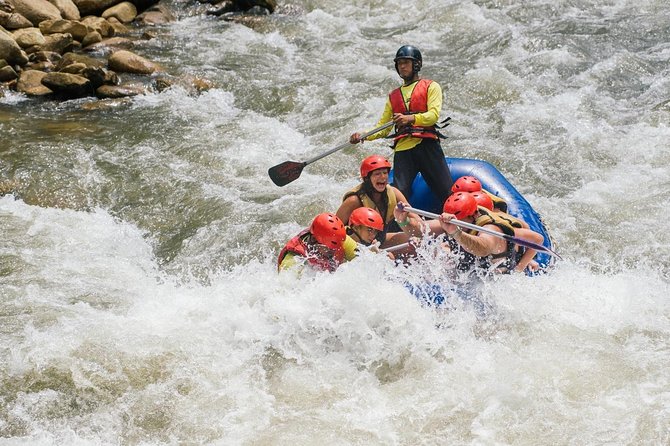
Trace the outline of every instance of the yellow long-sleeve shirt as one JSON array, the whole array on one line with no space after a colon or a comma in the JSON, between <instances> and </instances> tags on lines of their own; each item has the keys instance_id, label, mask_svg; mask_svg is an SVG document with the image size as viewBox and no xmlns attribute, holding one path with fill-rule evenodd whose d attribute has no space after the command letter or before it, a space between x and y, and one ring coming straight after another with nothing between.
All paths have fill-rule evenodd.
<instances>
[{"instance_id":1,"label":"yellow long-sleeve shirt","mask_svg":"<svg viewBox=\"0 0 670 446\"><path fill-rule=\"evenodd\" d=\"M422 113L415 114L415 126L431 126L437 123L441 111L443 99L442 89L437 82L432 81L427 90L427 111ZM399 140L395 147L395 151L402 151L411 149L420 143L422 139L409 136ZM384 111L380 119L375 127L378 127L393 119L393 113L390 100L391 99L387 98ZM406 106L409 108L410 97L418 80L408 85L400 87ZM393 127L386 129L369 136L366 140L372 140L388 136L391 132Z\"/></svg>"}]
</instances>

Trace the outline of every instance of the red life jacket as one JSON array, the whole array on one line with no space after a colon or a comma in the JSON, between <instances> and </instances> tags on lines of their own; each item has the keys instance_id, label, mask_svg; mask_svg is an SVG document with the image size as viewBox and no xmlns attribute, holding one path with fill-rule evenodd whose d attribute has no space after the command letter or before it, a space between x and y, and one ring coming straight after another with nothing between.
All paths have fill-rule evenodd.
<instances>
[{"instance_id":1,"label":"red life jacket","mask_svg":"<svg viewBox=\"0 0 670 446\"><path fill-rule=\"evenodd\" d=\"M305 229L286 243L286 245L281 251L278 258L278 270L287 253L291 253L306 258L310 265L320 270L334 272L344 259L344 254L343 250L336 250L334 256L331 258L325 258L308 252L308 247L304 241L304 236L309 233L309 229Z\"/></svg>"},{"instance_id":2,"label":"red life jacket","mask_svg":"<svg viewBox=\"0 0 670 446\"><path fill-rule=\"evenodd\" d=\"M408 110L406 105L400 88L395 89L389 94L389 98L393 113L410 114L422 113L428 111L428 89L433 80L421 79L417 82L411 94L410 101ZM394 145L402 138L410 136L421 138L438 139L438 133L435 125L426 127L418 126L408 126L400 128L396 126L396 133L392 136L394 139Z\"/></svg>"}]
</instances>

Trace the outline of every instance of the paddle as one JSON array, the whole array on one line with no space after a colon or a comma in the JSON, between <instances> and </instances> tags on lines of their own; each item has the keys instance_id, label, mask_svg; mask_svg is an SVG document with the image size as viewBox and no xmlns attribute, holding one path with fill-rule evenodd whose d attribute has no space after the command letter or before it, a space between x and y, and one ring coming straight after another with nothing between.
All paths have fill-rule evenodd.
<instances>
[{"instance_id":1,"label":"paddle","mask_svg":"<svg viewBox=\"0 0 670 446\"><path fill-rule=\"evenodd\" d=\"M555 252L549 248L539 244L520 238L501 233L487 228L482 227L456 219L452 219L449 223L460 227L486 233L503 239L507 241L539 251L547 253L562 260L562 258ZM398 203L398 208L403 211L413 212L417 214L428 218L437 219L441 216L437 214L414 208L410 206L405 206L401 203Z\"/></svg>"},{"instance_id":2,"label":"paddle","mask_svg":"<svg viewBox=\"0 0 670 446\"><path fill-rule=\"evenodd\" d=\"M303 162L286 161L270 168L268 172L271 179L276 185L281 187L297 179L300 175L305 166L351 145L349 141L329 150L322 154ZM363 140L369 136L394 125L393 121L389 122L366 133L361 135L360 139Z\"/></svg>"}]
</instances>

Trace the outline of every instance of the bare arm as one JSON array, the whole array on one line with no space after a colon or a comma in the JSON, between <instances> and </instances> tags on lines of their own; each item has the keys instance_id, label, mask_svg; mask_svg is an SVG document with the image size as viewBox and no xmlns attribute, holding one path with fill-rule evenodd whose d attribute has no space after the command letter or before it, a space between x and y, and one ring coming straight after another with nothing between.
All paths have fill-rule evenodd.
<instances>
[{"instance_id":1,"label":"bare arm","mask_svg":"<svg viewBox=\"0 0 670 446\"><path fill-rule=\"evenodd\" d=\"M336 213L337 217L339 217L345 225L348 225L348 221L350 216L353 211L361 206L359 199L356 195L351 195L344 200L338 209Z\"/></svg>"},{"instance_id":2,"label":"bare arm","mask_svg":"<svg viewBox=\"0 0 670 446\"><path fill-rule=\"evenodd\" d=\"M520 228L515 228L515 236L538 244L542 244L545 238L540 234L532 230L528 229ZM525 252L522 256L514 270L522 273L533 259L538 251L527 247Z\"/></svg>"}]
</instances>

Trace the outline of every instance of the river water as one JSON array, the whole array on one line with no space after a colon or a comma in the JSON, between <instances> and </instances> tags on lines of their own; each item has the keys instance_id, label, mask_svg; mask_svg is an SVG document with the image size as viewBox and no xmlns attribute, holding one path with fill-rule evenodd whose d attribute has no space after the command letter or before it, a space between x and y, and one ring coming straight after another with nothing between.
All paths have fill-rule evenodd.
<instances>
[{"instance_id":1,"label":"river water","mask_svg":"<svg viewBox=\"0 0 670 446\"><path fill-rule=\"evenodd\" d=\"M0 178L13 193L0 197L0 444L5 445L286 445L505 445L670 445L670 234L662 216L670 189L670 68L670 8L665 0L449 1L378 1L308 0L290 2L299 15L273 15L254 28L202 16L203 8L174 1L179 20L156 30L157 37L135 48L174 74L206 77L218 86L201 94L177 87L102 109L85 110L87 100L42 103L13 93L0 98ZM422 307L401 282L445 274L437 260L421 271L392 267L382 256L366 255L331 274L299 277L275 273L278 248L320 212L336 209L343 193L356 183L359 160L372 153L391 154L385 142L376 141L341 151L306 167L299 179L281 189L270 182L266 169L285 160L303 161L346 141L350 133L371 128L380 115L387 93L399 83L391 60L398 46L408 43L418 46L424 54L423 76L439 81L445 92L443 115L453 117L443 147L449 156L485 159L498 167L542 214L564 259L548 274L537 277L511 275L483 285L480 293L492 309L485 317L465 303L446 311Z\"/></svg>"}]
</instances>

